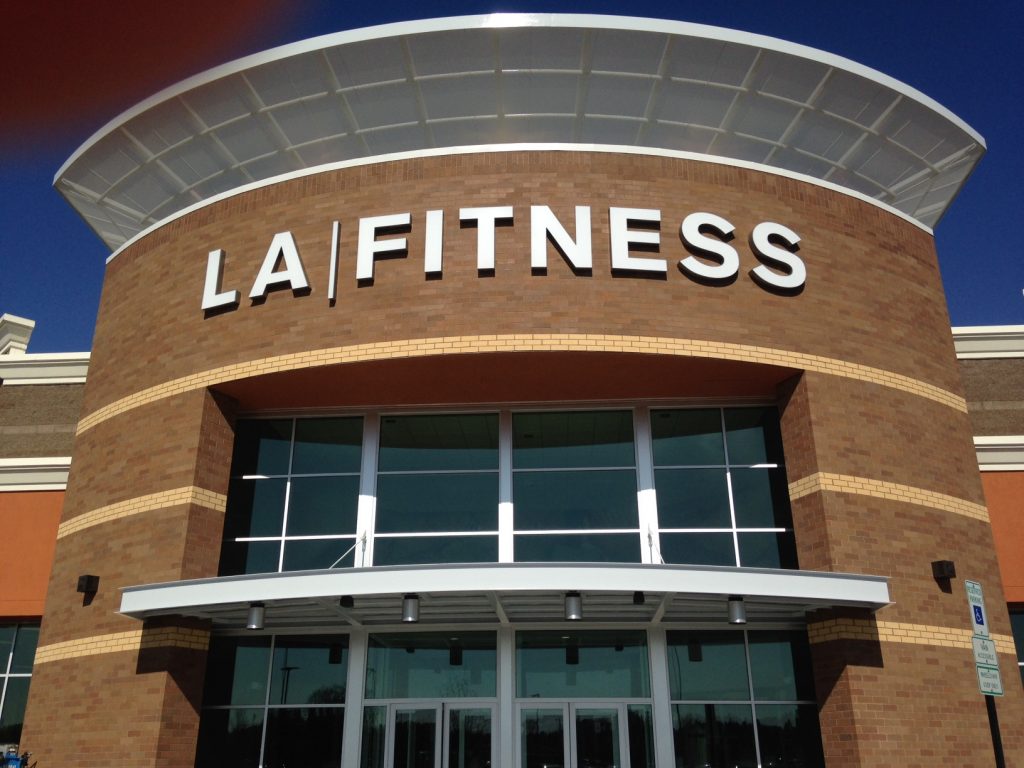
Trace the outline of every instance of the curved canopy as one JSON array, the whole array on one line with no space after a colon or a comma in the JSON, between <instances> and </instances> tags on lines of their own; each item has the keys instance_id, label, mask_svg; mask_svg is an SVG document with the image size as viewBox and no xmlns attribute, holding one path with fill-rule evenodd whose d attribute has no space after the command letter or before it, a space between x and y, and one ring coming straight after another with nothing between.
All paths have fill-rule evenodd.
<instances>
[{"instance_id":1,"label":"curved canopy","mask_svg":"<svg viewBox=\"0 0 1024 768\"><path fill-rule=\"evenodd\" d=\"M244 185L324 165L412 151L454 147L541 143L613 146L674 151L757 164L826 181L882 202L930 227L937 222L985 151L983 139L959 118L913 88L846 59L763 36L689 23L607 16L548 14L498 14L392 24L324 36L267 51L214 69L165 90L113 120L83 144L56 174L54 185L112 250L138 233L185 208Z\"/></svg>"},{"instance_id":2,"label":"curved canopy","mask_svg":"<svg viewBox=\"0 0 1024 768\"><path fill-rule=\"evenodd\" d=\"M807 571L703 566L577 563L499 564L349 568L225 577L124 588L119 612L140 619L178 614L208 620L221 627L242 627L250 602L259 601L267 607L267 626L337 625L340 620L355 626L398 624L403 594L414 590L420 599L420 618L423 623L524 623L562 620L565 591L580 591L587 621L660 623L686 621L725 621L729 595L742 595L751 621L803 621L809 611L848 607L876 610L890 603L888 584L884 577ZM342 594L353 599L349 608L339 604ZM634 600L634 592L644 592L643 601Z\"/></svg>"}]
</instances>

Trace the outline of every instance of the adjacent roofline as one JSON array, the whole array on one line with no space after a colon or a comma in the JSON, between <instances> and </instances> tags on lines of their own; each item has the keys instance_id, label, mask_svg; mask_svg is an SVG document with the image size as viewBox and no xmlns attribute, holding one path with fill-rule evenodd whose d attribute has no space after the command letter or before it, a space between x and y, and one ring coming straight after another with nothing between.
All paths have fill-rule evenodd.
<instances>
[{"instance_id":1,"label":"adjacent roofline","mask_svg":"<svg viewBox=\"0 0 1024 768\"><path fill-rule=\"evenodd\" d=\"M974 326L952 327L954 345L958 359L1015 358L1024 356L1024 325L999 325L995 326Z\"/></svg>"},{"instance_id":2,"label":"adjacent roofline","mask_svg":"<svg viewBox=\"0 0 1024 768\"><path fill-rule=\"evenodd\" d=\"M80 384L85 382L90 358L90 352L75 352L71 353L51 353L8 355L0 356L0 382L3 386L18 385L63 384Z\"/></svg>"},{"instance_id":3,"label":"adjacent roofline","mask_svg":"<svg viewBox=\"0 0 1024 768\"><path fill-rule=\"evenodd\" d=\"M68 457L0 458L0 492L65 490L72 458Z\"/></svg>"},{"instance_id":4,"label":"adjacent roofline","mask_svg":"<svg viewBox=\"0 0 1024 768\"><path fill-rule=\"evenodd\" d=\"M980 470L984 472L997 471L1024 471L1024 435L1002 435L998 436L974 436L974 443Z\"/></svg>"}]
</instances>

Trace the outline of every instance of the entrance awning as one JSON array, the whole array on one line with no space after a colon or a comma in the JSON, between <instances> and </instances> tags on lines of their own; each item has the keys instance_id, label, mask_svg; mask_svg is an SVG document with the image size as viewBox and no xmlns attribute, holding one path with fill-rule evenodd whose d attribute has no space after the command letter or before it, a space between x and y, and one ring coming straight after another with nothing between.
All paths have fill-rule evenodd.
<instances>
[{"instance_id":1,"label":"entrance awning","mask_svg":"<svg viewBox=\"0 0 1024 768\"><path fill-rule=\"evenodd\" d=\"M823 572L727 567L635 564L517 564L435 565L326 570L234 576L127 587L123 591L120 613L140 619L177 615L209 620L218 628L244 628L249 603L262 602L266 607L266 628L333 626L378 626L400 624L402 596L411 592L420 596L419 625L470 624L521 624L563 621L564 593L577 590L582 595L584 622L641 623L726 622L728 596L743 596L749 622L802 620L810 611L846 607L876 610L890 603L888 583L884 577ZM351 607L342 607L342 596L351 597Z\"/></svg>"}]
</instances>

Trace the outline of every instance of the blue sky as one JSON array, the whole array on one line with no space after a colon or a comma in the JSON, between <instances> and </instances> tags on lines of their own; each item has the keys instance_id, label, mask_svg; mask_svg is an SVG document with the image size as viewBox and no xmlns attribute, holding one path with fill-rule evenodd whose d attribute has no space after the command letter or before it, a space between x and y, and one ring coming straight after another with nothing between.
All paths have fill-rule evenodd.
<instances>
[{"instance_id":1,"label":"blue sky","mask_svg":"<svg viewBox=\"0 0 1024 768\"><path fill-rule=\"evenodd\" d=\"M1024 324L1024 252L1017 229L1024 220L1024 151L1024 69L1016 52L1024 27L1024 6L1008 0L982 3L911 0L863 0L857 3L733 0L710 2L529 2L355 3L321 0L214 1L182 0L158 10L127 0L83 4L78 18L68 12L74 5L50 1L14 15L0 34L0 65L15 86L0 101L0 310L37 320L30 352L82 351L90 348L107 252L103 245L51 187L53 174L74 150L110 118L159 89L212 66L277 45L344 29L417 18L508 11L603 13L676 19L733 28L785 39L844 56L907 83L950 109L985 137L989 151L935 232L952 325Z\"/></svg>"}]
</instances>

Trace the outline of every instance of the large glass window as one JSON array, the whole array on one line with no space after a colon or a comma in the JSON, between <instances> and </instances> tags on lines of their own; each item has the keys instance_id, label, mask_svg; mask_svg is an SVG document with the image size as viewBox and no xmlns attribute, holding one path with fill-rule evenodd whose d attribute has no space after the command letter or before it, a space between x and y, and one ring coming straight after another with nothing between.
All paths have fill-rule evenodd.
<instances>
[{"instance_id":1,"label":"large glass window","mask_svg":"<svg viewBox=\"0 0 1024 768\"><path fill-rule=\"evenodd\" d=\"M777 414L774 409L762 408L692 409L653 410L650 416L661 557L668 563L719 565L777 568L796 568L796 559L785 471L783 465Z\"/></svg>"},{"instance_id":2,"label":"large glass window","mask_svg":"<svg viewBox=\"0 0 1024 768\"><path fill-rule=\"evenodd\" d=\"M625 764L627 759L633 768L654 768L654 755L650 677L646 633L641 630L556 630L517 632L516 637L516 689L519 736L519 764L527 768L557 765L581 765L608 766Z\"/></svg>"},{"instance_id":3,"label":"large glass window","mask_svg":"<svg viewBox=\"0 0 1024 768\"><path fill-rule=\"evenodd\" d=\"M747 768L768 765L784 768L811 768L824 765L806 634L794 631L735 631L689 630L668 632L668 665L676 763L681 768L716 766Z\"/></svg>"},{"instance_id":4,"label":"large glass window","mask_svg":"<svg viewBox=\"0 0 1024 768\"><path fill-rule=\"evenodd\" d=\"M1018 666L1022 682L1024 685L1024 607L1016 607L1010 609L1011 628L1015 642L1018 662Z\"/></svg>"},{"instance_id":5,"label":"large glass window","mask_svg":"<svg viewBox=\"0 0 1024 768\"><path fill-rule=\"evenodd\" d=\"M610 559L626 562L640 561L636 468L632 411L574 411L512 414L513 500L516 561L602 561Z\"/></svg>"},{"instance_id":6,"label":"large glass window","mask_svg":"<svg viewBox=\"0 0 1024 768\"><path fill-rule=\"evenodd\" d=\"M482 768L492 763L497 683L497 659L496 636L494 632L371 633L368 639L366 676L362 734L362 768L434 768L439 765L449 768Z\"/></svg>"},{"instance_id":7,"label":"large glass window","mask_svg":"<svg viewBox=\"0 0 1024 768\"><path fill-rule=\"evenodd\" d=\"M226 636L211 638L196 761L197 768L249 768L300 765L315 768L340 765L346 689L348 641L346 636L260 637L255 638Z\"/></svg>"},{"instance_id":8,"label":"large glass window","mask_svg":"<svg viewBox=\"0 0 1024 768\"><path fill-rule=\"evenodd\" d=\"M220 569L221 575L328 568L354 564L363 426L361 417L267 420L245 420L238 422Z\"/></svg>"},{"instance_id":9,"label":"large glass window","mask_svg":"<svg viewBox=\"0 0 1024 768\"><path fill-rule=\"evenodd\" d=\"M38 641L39 627L31 625L0 625L0 744L18 744L20 740L35 653Z\"/></svg>"},{"instance_id":10,"label":"large glass window","mask_svg":"<svg viewBox=\"0 0 1024 768\"><path fill-rule=\"evenodd\" d=\"M373 561L375 565L451 562L495 562L498 558L498 493L499 487L498 414L443 414L438 415L388 416L382 417L376 484L376 509L373 544Z\"/></svg>"},{"instance_id":11,"label":"large glass window","mask_svg":"<svg viewBox=\"0 0 1024 768\"><path fill-rule=\"evenodd\" d=\"M390 414L349 417L242 420L238 423L221 562L222 575L356 566L504 562L643 562L779 568L797 568L793 531L777 413L774 408L743 408L562 410L444 414Z\"/></svg>"}]
</instances>

